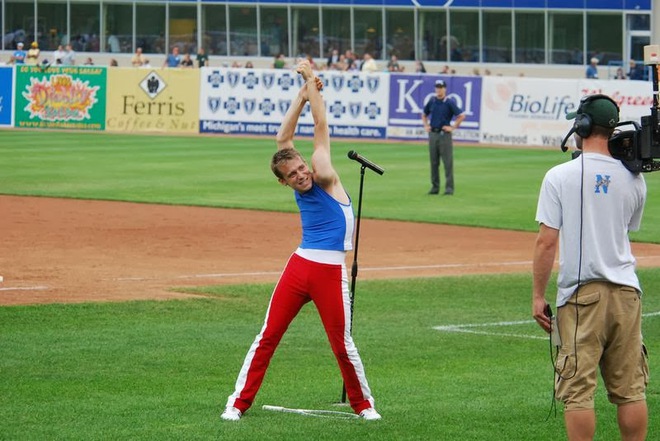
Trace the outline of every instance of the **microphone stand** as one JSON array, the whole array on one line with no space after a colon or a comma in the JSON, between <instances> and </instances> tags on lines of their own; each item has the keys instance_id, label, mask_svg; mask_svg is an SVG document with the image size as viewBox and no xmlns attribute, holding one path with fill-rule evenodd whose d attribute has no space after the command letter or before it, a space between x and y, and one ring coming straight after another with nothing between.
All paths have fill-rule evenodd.
<instances>
[{"instance_id":1,"label":"microphone stand","mask_svg":"<svg viewBox=\"0 0 660 441\"><path fill-rule=\"evenodd\" d=\"M358 202L358 206L356 226L355 241L353 261L351 268L350 306L351 311L351 315L349 332L352 336L353 322L353 316L355 296L355 289L358 271L358 252L359 240L362 200L363 186L366 166L363 163L360 170L360 180ZM342 386L341 403L346 403L346 386L344 381Z\"/></svg>"}]
</instances>

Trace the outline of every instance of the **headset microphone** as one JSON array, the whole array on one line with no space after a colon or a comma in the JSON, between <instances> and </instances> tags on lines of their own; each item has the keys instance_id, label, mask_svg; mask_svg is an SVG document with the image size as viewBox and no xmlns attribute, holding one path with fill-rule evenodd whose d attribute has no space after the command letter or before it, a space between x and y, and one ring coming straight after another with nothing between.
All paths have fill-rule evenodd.
<instances>
[{"instance_id":1,"label":"headset microphone","mask_svg":"<svg viewBox=\"0 0 660 441\"><path fill-rule=\"evenodd\" d=\"M571 135L576 132L576 128L574 124L573 126L569 132L567 134L563 140L561 144L561 148L562 152L566 152L568 150L568 146L567 148L566 144Z\"/></svg>"}]
</instances>

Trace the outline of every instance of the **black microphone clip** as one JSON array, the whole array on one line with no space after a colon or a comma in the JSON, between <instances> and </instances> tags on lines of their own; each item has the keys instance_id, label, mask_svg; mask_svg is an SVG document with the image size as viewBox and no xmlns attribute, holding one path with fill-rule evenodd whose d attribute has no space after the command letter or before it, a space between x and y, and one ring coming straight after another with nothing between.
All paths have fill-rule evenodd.
<instances>
[{"instance_id":1,"label":"black microphone clip","mask_svg":"<svg viewBox=\"0 0 660 441\"><path fill-rule=\"evenodd\" d=\"M356 161L360 163L364 167L368 168L380 175L384 174L384 169L365 158L361 156L355 151L352 150L348 152L348 158Z\"/></svg>"}]
</instances>

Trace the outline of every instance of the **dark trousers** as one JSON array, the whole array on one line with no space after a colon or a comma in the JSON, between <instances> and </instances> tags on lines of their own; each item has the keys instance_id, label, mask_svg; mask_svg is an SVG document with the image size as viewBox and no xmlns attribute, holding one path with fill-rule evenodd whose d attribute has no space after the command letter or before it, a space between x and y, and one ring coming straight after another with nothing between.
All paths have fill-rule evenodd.
<instances>
[{"instance_id":1,"label":"dark trousers","mask_svg":"<svg viewBox=\"0 0 660 441\"><path fill-rule=\"evenodd\" d=\"M429 149L430 159L432 192L439 192L440 184L439 170L441 160L443 164L445 172L445 193L454 193L453 166L453 151L452 134L445 132L429 132Z\"/></svg>"}]
</instances>

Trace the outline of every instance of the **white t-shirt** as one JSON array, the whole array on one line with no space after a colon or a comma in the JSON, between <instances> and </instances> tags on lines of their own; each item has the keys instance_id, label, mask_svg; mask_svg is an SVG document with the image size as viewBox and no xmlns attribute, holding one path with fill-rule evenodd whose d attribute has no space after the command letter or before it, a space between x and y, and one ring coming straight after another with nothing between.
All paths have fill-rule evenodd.
<instances>
[{"instance_id":1,"label":"white t-shirt","mask_svg":"<svg viewBox=\"0 0 660 441\"><path fill-rule=\"evenodd\" d=\"M636 260L632 254L628 232L639 230L646 196L646 183L641 173L636 175L627 170L620 161L611 157L594 153L584 153L576 159L554 167L547 172L542 184L537 209L536 220L549 227L560 230L558 289L556 307L564 305L580 284L596 280L606 280L614 283L633 287L641 291L638 278L635 272Z\"/></svg>"},{"instance_id":2,"label":"white t-shirt","mask_svg":"<svg viewBox=\"0 0 660 441\"><path fill-rule=\"evenodd\" d=\"M67 53L63 50L58 50L60 49L53 51L53 64L57 64L57 60L59 59L61 63Z\"/></svg>"}]
</instances>

